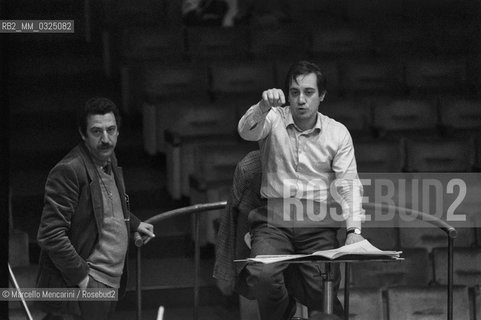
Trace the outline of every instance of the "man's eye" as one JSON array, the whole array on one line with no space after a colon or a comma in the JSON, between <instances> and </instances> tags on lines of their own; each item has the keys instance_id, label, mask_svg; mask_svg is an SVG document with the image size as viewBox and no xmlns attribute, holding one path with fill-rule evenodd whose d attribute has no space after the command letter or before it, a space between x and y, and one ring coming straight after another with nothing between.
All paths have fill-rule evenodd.
<instances>
[{"instance_id":1,"label":"man's eye","mask_svg":"<svg viewBox=\"0 0 481 320\"><path fill-rule=\"evenodd\" d=\"M107 129L108 134L114 134L116 130L115 127L112 127Z\"/></svg>"},{"instance_id":2,"label":"man's eye","mask_svg":"<svg viewBox=\"0 0 481 320\"><path fill-rule=\"evenodd\" d=\"M101 134L101 130L99 129L93 129L92 132L94 135L98 135Z\"/></svg>"},{"instance_id":3,"label":"man's eye","mask_svg":"<svg viewBox=\"0 0 481 320\"><path fill-rule=\"evenodd\" d=\"M299 91L291 91L291 95L293 96L297 96L299 93Z\"/></svg>"}]
</instances>

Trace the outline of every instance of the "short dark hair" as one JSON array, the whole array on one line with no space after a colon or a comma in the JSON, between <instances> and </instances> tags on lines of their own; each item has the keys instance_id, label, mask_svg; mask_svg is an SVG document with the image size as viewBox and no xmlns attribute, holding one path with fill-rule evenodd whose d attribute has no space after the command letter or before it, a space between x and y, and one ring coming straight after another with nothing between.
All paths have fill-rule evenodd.
<instances>
[{"instance_id":1,"label":"short dark hair","mask_svg":"<svg viewBox=\"0 0 481 320\"><path fill-rule=\"evenodd\" d=\"M114 102L107 98L101 97L95 97L90 99L86 102L84 106L79 112L77 118L78 126L82 134L86 136L87 124L87 120L88 116L93 115L103 115L111 112L114 114L116 121L118 129L121 123L121 119L119 110Z\"/></svg>"},{"instance_id":2,"label":"short dark hair","mask_svg":"<svg viewBox=\"0 0 481 320\"><path fill-rule=\"evenodd\" d=\"M303 60L295 63L291 65L288 71L285 81L285 94L288 95L290 85L292 81L296 81L297 77L301 75L306 75L312 73L316 74L317 80L317 84L318 90L320 95L328 91L326 89L327 80L325 76L317 64L307 61Z\"/></svg>"}]
</instances>

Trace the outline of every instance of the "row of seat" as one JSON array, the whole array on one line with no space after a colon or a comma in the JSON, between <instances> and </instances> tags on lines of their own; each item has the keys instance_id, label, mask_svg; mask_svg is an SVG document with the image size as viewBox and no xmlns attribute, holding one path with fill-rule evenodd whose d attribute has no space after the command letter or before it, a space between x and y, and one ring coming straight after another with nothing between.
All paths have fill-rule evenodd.
<instances>
[{"instance_id":1,"label":"row of seat","mask_svg":"<svg viewBox=\"0 0 481 320\"><path fill-rule=\"evenodd\" d=\"M429 26L414 23L372 28L356 24L337 23L324 25L308 26L297 24L289 24L273 27L234 27L230 28L198 27L173 28L157 27L134 27L123 30L118 48L121 59L158 58L179 58L183 55L190 56L196 61L224 57L242 58L250 56L256 58L289 56L293 57L306 56L360 56L371 55L390 56L411 53L416 55L429 53L442 55L474 53L476 48L473 35L467 32L475 32L474 25L465 25L453 27L447 35L442 24Z\"/></svg>"},{"instance_id":2,"label":"row of seat","mask_svg":"<svg viewBox=\"0 0 481 320\"><path fill-rule=\"evenodd\" d=\"M447 248L439 248L434 251L431 258L424 249L403 249L404 261L352 263L350 271L349 318L361 320L384 319L394 320L417 319L445 319L447 315ZM472 320L481 319L481 296L480 292L481 284L481 247L454 249L454 262L453 313L454 319L461 319ZM338 292L338 298L344 305L344 279L341 279L341 288ZM246 309L242 307L248 303L241 297L241 319L253 319L245 316Z\"/></svg>"},{"instance_id":3,"label":"row of seat","mask_svg":"<svg viewBox=\"0 0 481 320\"><path fill-rule=\"evenodd\" d=\"M369 287L359 288L351 288L350 292L349 307L350 319L365 320L378 319L382 320L386 319L393 320L418 319L446 319L447 315L447 290L445 286L428 286L415 285L409 286L391 287L384 290ZM479 292L479 287L471 288L464 286L455 286L453 294L453 318L459 320L476 320L481 318L481 296ZM339 299L344 302L344 291L340 290L338 294Z\"/></svg>"},{"instance_id":4,"label":"row of seat","mask_svg":"<svg viewBox=\"0 0 481 320\"><path fill-rule=\"evenodd\" d=\"M336 95L349 95L361 93L409 94L451 92L469 94L476 91L476 61L469 56L463 55L382 58L370 57L347 57L338 52L339 48L332 48L335 56L327 57L305 54L297 50L281 49L273 51L281 54L275 59L265 57L250 59L245 57L238 59L229 58L228 54L222 47L232 53L239 53L242 49L238 46L238 40L231 35L228 43L222 44L199 41L203 47L196 48L196 53L210 52L217 60L203 63L180 61L169 61L165 56L166 52L178 57L182 51L163 39L156 41L166 49L164 51L149 39L130 55L125 55L120 63L120 75L122 86L122 106L125 112L138 110L139 101L142 94L151 97L161 97L174 94L182 89L187 89L193 92L215 95L224 92L259 92L266 88L282 85L289 65L297 59L309 59L320 64L327 77L329 93ZM296 52L297 57L289 57L289 52ZM333 39L333 44L343 43L343 41ZM138 36L136 42L143 37Z\"/></svg>"},{"instance_id":5,"label":"row of seat","mask_svg":"<svg viewBox=\"0 0 481 320\"><path fill-rule=\"evenodd\" d=\"M380 104L373 107L372 118L368 106L354 99L322 104L320 111L346 125L354 139L359 172L467 172L479 169L481 162L481 139L466 139L466 137L479 135L481 122L478 116L481 108L476 100L443 100L438 110L435 106L425 101L395 100L385 105ZM201 104L194 100L171 100L164 103L144 105L144 145L147 152L153 154L161 152L172 155L175 148L180 158L172 162L184 169L185 176L184 180L187 184L189 174L193 172L193 164L203 157L193 159L193 150L199 146L213 144L218 146L222 144L235 149L241 143L236 130L239 117L255 100L245 101L236 98L230 103ZM181 165L184 157L191 158L190 165ZM436 121L438 111L443 122ZM375 140L373 132L380 136ZM169 167L168 172L176 172ZM217 154L214 149L210 154ZM211 163L217 163L214 158Z\"/></svg>"},{"instance_id":6,"label":"row of seat","mask_svg":"<svg viewBox=\"0 0 481 320\"><path fill-rule=\"evenodd\" d=\"M365 23L370 23L382 21L388 22L399 18L412 19L441 17L446 18L465 19L473 16L478 8L475 0L454 1L450 0L437 1L429 0L416 1L412 0L393 0L388 2L380 0L342 0L338 1L324 0L298 0L295 4L288 1L278 1L284 12L294 21L316 20L334 17L349 21L361 21ZM105 19L104 24L110 28L123 25L142 24L152 24L170 22L180 22L181 8L181 0L164 0L160 1L146 0L123 0L119 1L101 0L103 12Z\"/></svg>"}]
</instances>

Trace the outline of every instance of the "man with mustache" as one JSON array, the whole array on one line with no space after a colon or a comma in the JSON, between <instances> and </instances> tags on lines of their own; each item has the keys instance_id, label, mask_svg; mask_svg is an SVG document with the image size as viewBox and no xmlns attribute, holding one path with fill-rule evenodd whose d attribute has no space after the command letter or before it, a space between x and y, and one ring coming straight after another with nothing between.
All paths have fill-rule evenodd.
<instances>
[{"instance_id":1,"label":"man with mustache","mask_svg":"<svg viewBox=\"0 0 481 320\"><path fill-rule=\"evenodd\" d=\"M262 173L260 196L267 200L267 205L251 211L248 216L251 240L251 256L281 254L306 254L338 247L337 232L341 221L345 226L347 235L346 244L350 244L363 240L361 233L361 222L363 215L361 203L362 188L359 182L351 137L345 126L319 112L319 108L326 95L326 78L317 65L306 61L300 61L291 66L286 77L285 91L275 88L264 91L260 102L248 109L239 122L238 129L242 139L259 142ZM283 263L267 264L248 264L243 271L246 277L246 283L258 302L261 320L291 319L295 311L295 297L312 311L323 312L323 301L321 265L317 263L304 263L289 266ZM334 283L334 314L343 316L342 306L337 298L337 291L340 280L339 264L332 264ZM291 277L294 273L295 281Z\"/></svg>"},{"instance_id":2,"label":"man with mustache","mask_svg":"<svg viewBox=\"0 0 481 320\"><path fill-rule=\"evenodd\" d=\"M43 211L37 237L41 250L37 283L38 288L67 288L118 289L120 295L125 289L127 272L127 256L128 242L133 233L138 230L146 244L154 235L152 225L142 222L130 212L122 171L117 165L117 160L114 152L119 134L120 118L118 109L113 102L105 98L93 98L87 101L78 118L78 127L82 141L65 156L50 172L46 181ZM91 301L43 301L40 306L48 315L43 319L108 319L114 310L115 301L103 300Z\"/></svg>"}]
</instances>

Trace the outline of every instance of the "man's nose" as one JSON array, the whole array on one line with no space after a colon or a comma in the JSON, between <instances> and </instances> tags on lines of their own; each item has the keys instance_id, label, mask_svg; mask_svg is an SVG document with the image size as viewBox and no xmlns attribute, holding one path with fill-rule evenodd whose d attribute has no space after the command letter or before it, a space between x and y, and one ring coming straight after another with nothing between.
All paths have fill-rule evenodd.
<instances>
[{"instance_id":1,"label":"man's nose","mask_svg":"<svg viewBox=\"0 0 481 320\"><path fill-rule=\"evenodd\" d=\"M303 93L300 93L298 99L299 104L304 104L306 102L305 97Z\"/></svg>"},{"instance_id":2,"label":"man's nose","mask_svg":"<svg viewBox=\"0 0 481 320\"><path fill-rule=\"evenodd\" d=\"M109 141L109 136L106 130L105 129L102 133L101 140L101 142L108 143Z\"/></svg>"}]
</instances>

